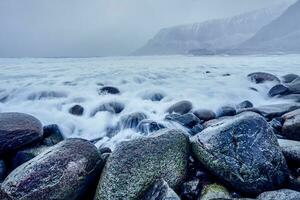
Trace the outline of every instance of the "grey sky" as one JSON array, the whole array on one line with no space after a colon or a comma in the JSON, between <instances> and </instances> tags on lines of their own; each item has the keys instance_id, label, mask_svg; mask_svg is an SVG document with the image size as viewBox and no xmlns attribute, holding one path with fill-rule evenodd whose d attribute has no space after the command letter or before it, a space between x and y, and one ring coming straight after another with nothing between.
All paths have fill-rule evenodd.
<instances>
[{"instance_id":1,"label":"grey sky","mask_svg":"<svg viewBox=\"0 0 300 200\"><path fill-rule=\"evenodd\" d=\"M161 28L187 23L200 22L208 19L232 16L252 10L269 6L273 4L285 0L0 0L0 57L60 57L65 56L74 57L120 55L126 55L141 46L157 32Z\"/></svg>"}]
</instances>

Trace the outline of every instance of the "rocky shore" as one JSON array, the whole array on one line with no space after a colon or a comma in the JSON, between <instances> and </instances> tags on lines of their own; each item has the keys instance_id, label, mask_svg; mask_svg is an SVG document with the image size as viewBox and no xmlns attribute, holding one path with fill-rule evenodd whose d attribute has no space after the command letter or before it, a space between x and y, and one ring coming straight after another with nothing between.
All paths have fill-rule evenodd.
<instances>
[{"instance_id":1,"label":"rocky shore","mask_svg":"<svg viewBox=\"0 0 300 200\"><path fill-rule=\"evenodd\" d=\"M190 101L182 100L171 106L166 111L165 120L176 124L183 128L177 129L171 129L158 122L148 119L144 113L133 113L122 117L115 127L107 127L107 137L111 138L124 129L133 129L142 134L139 138L127 141L121 142L112 150L106 147L97 148L94 144L97 140L90 141L77 138L65 138L61 132L58 125L43 125L36 117L22 113L0 113L0 199L5 200L137 200L273 200L300 200L300 76L293 74L289 74L282 77L277 77L271 74L260 72L256 72L248 75L249 80L257 84L275 83L268 93L269 97L287 100L284 104L272 104L258 107L247 100L235 106L222 106L215 112L208 109L196 109ZM91 115L92 116L99 112L109 112L115 115L123 111L124 105L118 102L109 102L98 107ZM121 91L114 87L101 87L98 92L104 94L118 95ZM84 112L84 108L79 104L69 109L70 113L79 116ZM143 97L152 101L160 101L164 94L154 93Z\"/></svg>"}]
</instances>

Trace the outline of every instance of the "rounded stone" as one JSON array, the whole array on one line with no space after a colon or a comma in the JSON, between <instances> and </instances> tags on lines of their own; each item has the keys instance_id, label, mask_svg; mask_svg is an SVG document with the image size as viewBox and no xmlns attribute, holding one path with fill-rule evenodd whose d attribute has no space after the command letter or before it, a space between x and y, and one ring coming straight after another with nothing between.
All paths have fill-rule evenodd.
<instances>
[{"instance_id":1,"label":"rounded stone","mask_svg":"<svg viewBox=\"0 0 300 200\"><path fill-rule=\"evenodd\" d=\"M69 113L73 115L80 116L82 116L84 112L84 108L80 105L76 105L72 106L69 110Z\"/></svg>"},{"instance_id":2,"label":"rounded stone","mask_svg":"<svg viewBox=\"0 0 300 200\"><path fill-rule=\"evenodd\" d=\"M42 125L40 121L34 117L30 115L21 113L0 113L0 155L9 152L16 150L42 138L43 134L43 129Z\"/></svg>"},{"instance_id":3,"label":"rounded stone","mask_svg":"<svg viewBox=\"0 0 300 200\"><path fill-rule=\"evenodd\" d=\"M118 88L110 86L105 86L101 88L100 88L98 92L100 95L103 94L111 94L115 95L116 94L120 94L120 92Z\"/></svg>"},{"instance_id":4,"label":"rounded stone","mask_svg":"<svg viewBox=\"0 0 300 200\"><path fill-rule=\"evenodd\" d=\"M166 112L171 113L169 114L175 113L180 114L182 115L187 113L191 111L193 107L191 102L189 101L182 101L178 102L169 107Z\"/></svg>"},{"instance_id":5,"label":"rounded stone","mask_svg":"<svg viewBox=\"0 0 300 200\"><path fill-rule=\"evenodd\" d=\"M216 118L216 114L211 110L203 109L199 109L193 112L200 120L207 121L211 120Z\"/></svg>"},{"instance_id":6,"label":"rounded stone","mask_svg":"<svg viewBox=\"0 0 300 200\"><path fill-rule=\"evenodd\" d=\"M256 73L252 73L248 75L248 78L253 82L258 84L263 83L269 81L280 83L279 77L278 79L275 75L269 73L261 72L254 72Z\"/></svg>"}]
</instances>

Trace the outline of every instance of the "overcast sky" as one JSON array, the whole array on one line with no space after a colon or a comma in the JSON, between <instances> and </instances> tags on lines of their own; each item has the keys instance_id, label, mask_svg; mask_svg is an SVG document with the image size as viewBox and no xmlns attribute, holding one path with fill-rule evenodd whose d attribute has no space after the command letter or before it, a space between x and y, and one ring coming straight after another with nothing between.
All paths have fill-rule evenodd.
<instances>
[{"instance_id":1,"label":"overcast sky","mask_svg":"<svg viewBox=\"0 0 300 200\"><path fill-rule=\"evenodd\" d=\"M144 44L161 28L182 24L200 22L208 19L228 17L248 11L270 6L277 2L286 1L284 0L0 0L0 57L75 57L98 56L123 55L129 54Z\"/></svg>"}]
</instances>

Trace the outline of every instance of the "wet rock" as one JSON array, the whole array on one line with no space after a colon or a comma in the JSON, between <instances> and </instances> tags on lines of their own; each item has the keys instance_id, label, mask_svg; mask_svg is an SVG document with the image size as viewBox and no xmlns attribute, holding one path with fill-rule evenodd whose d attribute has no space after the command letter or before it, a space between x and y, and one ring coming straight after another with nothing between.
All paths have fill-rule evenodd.
<instances>
[{"instance_id":1,"label":"wet rock","mask_svg":"<svg viewBox=\"0 0 300 200\"><path fill-rule=\"evenodd\" d=\"M295 74L288 74L282 77L282 82L285 83L290 83L296 79L300 77L299 76Z\"/></svg>"},{"instance_id":2,"label":"wet rock","mask_svg":"<svg viewBox=\"0 0 300 200\"><path fill-rule=\"evenodd\" d=\"M277 84L279 85L276 85L270 89L270 91L268 93L269 96L272 97L279 95L287 95L291 93L291 92L288 87L285 86L281 84Z\"/></svg>"},{"instance_id":3,"label":"wet rock","mask_svg":"<svg viewBox=\"0 0 300 200\"><path fill-rule=\"evenodd\" d=\"M248 75L248 78L253 82L258 84L263 83L269 81L280 83L280 82L279 78L278 78L272 74L263 72L254 72L256 73L252 73Z\"/></svg>"},{"instance_id":4,"label":"wet rock","mask_svg":"<svg viewBox=\"0 0 300 200\"><path fill-rule=\"evenodd\" d=\"M57 144L63 140L64 140L64 137L57 124L52 124L43 127L43 137L44 135L43 145L49 146L53 146L53 145Z\"/></svg>"},{"instance_id":5,"label":"wet rock","mask_svg":"<svg viewBox=\"0 0 300 200\"><path fill-rule=\"evenodd\" d=\"M272 119L269 123L270 127L272 127L275 134L281 134L281 132L284 120L281 118L276 118Z\"/></svg>"},{"instance_id":6,"label":"wet rock","mask_svg":"<svg viewBox=\"0 0 300 200\"><path fill-rule=\"evenodd\" d=\"M0 113L0 155L9 152L16 150L36 141L42 138L43 134L42 125L40 121L34 117L30 115L21 113Z\"/></svg>"},{"instance_id":7,"label":"wet rock","mask_svg":"<svg viewBox=\"0 0 300 200\"><path fill-rule=\"evenodd\" d=\"M68 96L65 92L55 91L39 91L41 92L36 92L31 94L26 98L29 100L42 100L51 99L62 98L66 98Z\"/></svg>"},{"instance_id":8,"label":"wet rock","mask_svg":"<svg viewBox=\"0 0 300 200\"><path fill-rule=\"evenodd\" d=\"M208 121L216 118L216 114L213 111L205 109L199 109L193 112L195 116L196 115L200 120L204 121Z\"/></svg>"},{"instance_id":9,"label":"wet rock","mask_svg":"<svg viewBox=\"0 0 300 200\"><path fill-rule=\"evenodd\" d=\"M137 131L145 135L149 135L150 133L158 131L158 130L166 128L164 125L155 121L147 119L142 120L140 123L139 123L137 127Z\"/></svg>"},{"instance_id":10,"label":"wet rock","mask_svg":"<svg viewBox=\"0 0 300 200\"><path fill-rule=\"evenodd\" d=\"M101 154L108 153L112 153L111 149L108 147L104 147L100 149L99 150L100 155Z\"/></svg>"},{"instance_id":11,"label":"wet rock","mask_svg":"<svg viewBox=\"0 0 300 200\"><path fill-rule=\"evenodd\" d=\"M198 124L196 125L189 130L190 135L194 136L195 135L199 133L204 130L204 126L202 124Z\"/></svg>"},{"instance_id":12,"label":"wet rock","mask_svg":"<svg viewBox=\"0 0 300 200\"><path fill-rule=\"evenodd\" d=\"M95 200L111 200L120 199L135 200L142 196L149 187L155 183L157 179L163 179L168 183L171 188L178 186L186 176L189 153L189 142L185 133L179 130L172 130L164 129L149 137L144 137L133 140L120 143L109 158L105 166L100 179L95 198Z\"/></svg>"},{"instance_id":13,"label":"wet rock","mask_svg":"<svg viewBox=\"0 0 300 200\"><path fill-rule=\"evenodd\" d=\"M190 129L197 125L198 123L199 125L202 121L192 113L189 113L181 115L177 114L170 114L165 117L166 120L168 120L176 122L185 127L186 127Z\"/></svg>"},{"instance_id":14,"label":"wet rock","mask_svg":"<svg viewBox=\"0 0 300 200\"><path fill-rule=\"evenodd\" d=\"M102 161L96 147L92 144L85 140L79 139L68 139L50 148L46 151L11 172L2 184L0 193L8 199L12 199L33 200L31 199L48 200L58 199L65 200L74 200L82 198L89 192L88 189L93 186L94 183L97 179L101 170Z\"/></svg>"},{"instance_id":15,"label":"wet rock","mask_svg":"<svg viewBox=\"0 0 300 200\"><path fill-rule=\"evenodd\" d=\"M261 194L257 197L257 200L296 200L300 199L300 192L295 191L286 189L281 189L281 190L265 192Z\"/></svg>"},{"instance_id":16,"label":"wet rock","mask_svg":"<svg viewBox=\"0 0 300 200\"><path fill-rule=\"evenodd\" d=\"M231 198L229 193L227 189L224 186L216 184L211 184L206 186L202 189L201 196L200 200L205 200L222 199L229 199Z\"/></svg>"},{"instance_id":17,"label":"wet rock","mask_svg":"<svg viewBox=\"0 0 300 200\"><path fill-rule=\"evenodd\" d=\"M189 101L181 101L179 102L178 102L174 104L170 107L168 108L166 112L171 114L174 113L180 114L182 115L187 113L191 111L193 107L191 102Z\"/></svg>"},{"instance_id":18,"label":"wet rock","mask_svg":"<svg viewBox=\"0 0 300 200\"><path fill-rule=\"evenodd\" d=\"M300 104L296 103L288 103L284 104L275 104L263 106L251 108L245 109L243 109L239 111L240 113L243 112L248 111L255 112L265 117L265 118L272 119L277 117L281 117L283 115L287 113L295 110L300 108Z\"/></svg>"},{"instance_id":19,"label":"wet rock","mask_svg":"<svg viewBox=\"0 0 300 200\"><path fill-rule=\"evenodd\" d=\"M6 166L4 161L2 160L0 160L0 185L1 183L5 178L7 173L7 171Z\"/></svg>"},{"instance_id":20,"label":"wet rock","mask_svg":"<svg viewBox=\"0 0 300 200\"><path fill-rule=\"evenodd\" d=\"M181 191L180 195L183 199L190 200L198 199L198 198L200 195L201 190L200 183L199 179L196 178L196 179L183 183L181 187Z\"/></svg>"},{"instance_id":21,"label":"wet rock","mask_svg":"<svg viewBox=\"0 0 300 200\"><path fill-rule=\"evenodd\" d=\"M156 101L161 101L165 96L164 94L157 92L153 92L155 93L150 93L143 96L143 99L147 100Z\"/></svg>"},{"instance_id":22,"label":"wet rock","mask_svg":"<svg viewBox=\"0 0 300 200\"><path fill-rule=\"evenodd\" d=\"M76 105L72 106L69 110L69 113L73 115L80 116L82 116L84 112L84 108L80 105Z\"/></svg>"},{"instance_id":23,"label":"wet rock","mask_svg":"<svg viewBox=\"0 0 300 200\"><path fill-rule=\"evenodd\" d=\"M224 106L220 108L219 108L217 112L217 116L218 118L221 117L228 116L232 116L236 115L237 112L236 112L235 108L234 108L230 106Z\"/></svg>"},{"instance_id":24,"label":"wet rock","mask_svg":"<svg viewBox=\"0 0 300 200\"><path fill-rule=\"evenodd\" d=\"M125 106L123 103L117 102L107 102L109 103L105 103L99 106L93 111L92 111L90 115L93 116L94 116L99 112L108 112L114 114L118 114L122 112L124 110Z\"/></svg>"},{"instance_id":25,"label":"wet rock","mask_svg":"<svg viewBox=\"0 0 300 200\"><path fill-rule=\"evenodd\" d=\"M300 167L300 142L298 141L289 140L279 139L278 141L280 146L282 149L284 155L286 159L290 166L299 167Z\"/></svg>"},{"instance_id":26,"label":"wet rock","mask_svg":"<svg viewBox=\"0 0 300 200\"><path fill-rule=\"evenodd\" d=\"M280 96L280 98L288 100L292 100L294 102L300 103L300 94L290 94L288 95Z\"/></svg>"},{"instance_id":27,"label":"wet rock","mask_svg":"<svg viewBox=\"0 0 300 200\"><path fill-rule=\"evenodd\" d=\"M215 125L205 129L191 139L192 147L195 158L199 161L216 176L227 183L233 188L238 191L247 194L258 194L264 191L273 189L281 186L286 181L288 172L286 162L276 137L264 118L257 114L250 112L246 112L229 119L225 119Z\"/></svg>"},{"instance_id":28,"label":"wet rock","mask_svg":"<svg viewBox=\"0 0 300 200\"><path fill-rule=\"evenodd\" d=\"M289 139L293 140L297 140L300 141L300 114L297 114L298 110L292 113L288 113L282 117L286 120L285 121L282 128L282 135Z\"/></svg>"},{"instance_id":29,"label":"wet rock","mask_svg":"<svg viewBox=\"0 0 300 200\"><path fill-rule=\"evenodd\" d=\"M162 179L158 181L149 189L147 191L142 199L143 200L180 200L180 199L176 193L170 188L167 182Z\"/></svg>"},{"instance_id":30,"label":"wet rock","mask_svg":"<svg viewBox=\"0 0 300 200\"><path fill-rule=\"evenodd\" d=\"M147 119L147 115L143 113L139 112L134 112L136 113L132 113L121 117L119 124L119 126L123 129L127 129L131 128L133 129L137 128L138 125L142 120Z\"/></svg>"},{"instance_id":31,"label":"wet rock","mask_svg":"<svg viewBox=\"0 0 300 200\"><path fill-rule=\"evenodd\" d=\"M101 88L100 88L98 92L100 94L98 95L108 94L117 95L115 94L120 94L120 92L118 88L110 86L105 86Z\"/></svg>"},{"instance_id":32,"label":"wet rock","mask_svg":"<svg viewBox=\"0 0 300 200\"><path fill-rule=\"evenodd\" d=\"M291 93L296 94L300 94L300 78L298 78L296 79L290 83L286 85L289 89L291 92Z\"/></svg>"},{"instance_id":33,"label":"wet rock","mask_svg":"<svg viewBox=\"0 0 300 200\"><path fill-rule=\"evenodd\" d=\"M19 166L26 162L27 162L40 154L50 148L46 146L33 146L35 147L29 147L18 151L18 153L17 151L13 157L12 156L11 163L12 169L16 169Z\"/></svg>"},{"instance_id":34,"label":"wet rock","mask_svg":"<svg viewBox=\"0 0 300 200\"><path fill-rule=\"evenodd\" d=\"M236 109L241 110L239 109L252 108L253 106L253 104L249 101L247 100L242 102L236 106Z\"/></svg>"}]
</instances>

